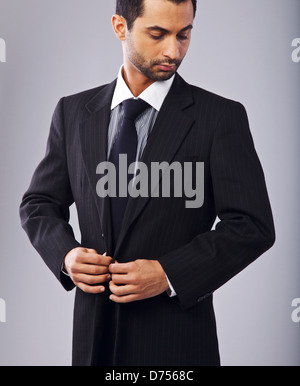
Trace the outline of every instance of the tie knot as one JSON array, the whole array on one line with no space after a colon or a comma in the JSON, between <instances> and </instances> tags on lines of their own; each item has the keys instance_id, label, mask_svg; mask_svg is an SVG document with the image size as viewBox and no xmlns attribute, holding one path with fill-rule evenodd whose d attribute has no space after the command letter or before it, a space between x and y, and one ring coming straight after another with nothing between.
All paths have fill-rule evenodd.
<instances>
[{"instance_id":1,"label":"tie knot","mask_svg":"<svg viewBox=\"0 0 300 386\"><path fill-rule=\"evenodd\" d=\"M124 101L123 100L124 118L126 118L135 121L139 115L143 113L149 106L149 104L141 99L128 99Z\"/></svg>"}]
</instances>

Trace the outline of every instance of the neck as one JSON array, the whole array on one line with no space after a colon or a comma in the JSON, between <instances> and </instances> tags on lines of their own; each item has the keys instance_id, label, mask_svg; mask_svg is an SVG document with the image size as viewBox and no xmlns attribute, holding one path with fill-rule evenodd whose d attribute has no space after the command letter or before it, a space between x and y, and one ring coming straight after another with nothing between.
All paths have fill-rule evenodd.
<instances>
[{"instance_id":1,"label":"neck","mask_svg":"<svg viewBox=\"0 0 300 386\"><path fill-rule=\"evenodd\" d=\"M122 70L122 75L125 82L134 96L137 97L146 89L152 84L154 83L154 81L148 78L130 64L130 65L125 62L124 60L124 64Z\"/></svg>"}]
</instances>

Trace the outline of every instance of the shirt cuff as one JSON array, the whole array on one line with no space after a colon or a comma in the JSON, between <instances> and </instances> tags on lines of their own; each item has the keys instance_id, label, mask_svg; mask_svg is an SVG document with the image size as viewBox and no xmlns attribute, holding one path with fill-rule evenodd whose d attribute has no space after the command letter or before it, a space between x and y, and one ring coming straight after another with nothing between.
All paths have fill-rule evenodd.
<instances>
[{"instance_id":1,"label":"shirt cuff","mask_svg":"<svg viewBox=\"0 0 300 386\"><path fill-rule=\"evenodd\" d=\"M165 274L169 287L170 288L166 291L169 297L175 297L177 295L173 287L168 278L166 274Z\"/></svg>"},{"instance_id":2,"label":"shirt cuff","mask_svg":"<svg viewBox=\"0 0 300 386\"><path fill-rule=\"evenodd\" d=\"M64 267L64 263L63 261L61 268L61 272L67 276L69 276L70 277L68 273L65 269Z\"/></svg>"}]
</instances>

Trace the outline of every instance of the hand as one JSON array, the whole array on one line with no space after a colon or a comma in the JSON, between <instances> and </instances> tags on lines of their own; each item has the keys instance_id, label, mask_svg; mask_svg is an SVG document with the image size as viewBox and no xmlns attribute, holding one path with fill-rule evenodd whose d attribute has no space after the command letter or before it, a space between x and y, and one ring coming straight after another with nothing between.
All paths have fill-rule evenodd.
<instances>
[{"instance_id":1,"label":"hand","mask_svg":"<svg viewBox=\"0 0 300 386\"><path fill-rule=\"evenodd\" d=\"M99 255L95 250L83 248L75 248L68 253L65 257L64 263L64 267L68 273L75 285L83 291L87 293L97 294L102 292L106 289L100 284L110 280L111 276L108 271L109 265L112 261L112 258L105 255Z\"/></svg>"},{"instance_id":2,"label":"hand","mask_svg":"<svg viewBox=\"0 0 300 386\"><path fill-rule=\"evenodd\" d=\"M169 288L165 273L159 262L154 260L137 260L135 261L121 264L117 262L109 266L109 271L112 275L112 279L109 284L110 289L112 293L110 297L111 300L117 303L126 303L145 299L159 295Z\"/></svg>"}]
</instances>

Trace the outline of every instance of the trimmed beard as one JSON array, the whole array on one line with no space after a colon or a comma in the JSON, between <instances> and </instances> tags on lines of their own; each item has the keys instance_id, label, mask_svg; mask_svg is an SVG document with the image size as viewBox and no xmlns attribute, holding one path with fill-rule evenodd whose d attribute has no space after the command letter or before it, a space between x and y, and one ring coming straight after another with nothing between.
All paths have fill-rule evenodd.
<instances>
[{"instance_id":1,"label":"trimmed beard","mask_svg":"<svg viewBox=\"0 0 300 386\"><path fill-rule=\"evenodd\" d=\"M139 53L135 49L131 38L129 33L127 37L127 52L128 58L132 65L135 67L144 75L149 79L153 81L164 81L170 79L177 71L182 62L183 59L179 60L166 59L160 60L150 60L149 62ZM172 71L153 70L153 66L160 65L162 64L166 64L175 66L174 70Z\"/></svg>"}]
</instances>

